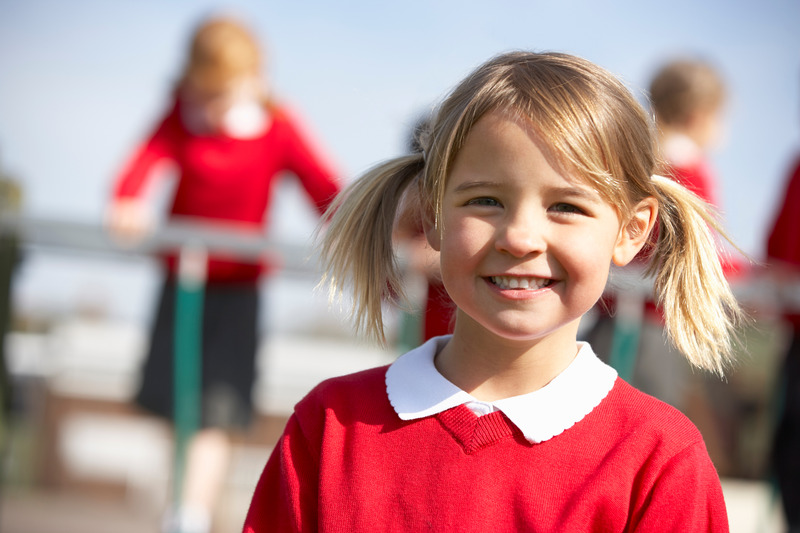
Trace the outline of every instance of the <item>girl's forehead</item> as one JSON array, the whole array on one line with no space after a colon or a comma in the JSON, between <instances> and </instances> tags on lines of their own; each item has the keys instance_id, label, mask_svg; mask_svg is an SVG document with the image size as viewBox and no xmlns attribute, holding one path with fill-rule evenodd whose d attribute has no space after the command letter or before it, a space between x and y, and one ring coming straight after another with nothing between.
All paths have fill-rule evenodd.
<instances>
[{"instance_id":1,"label":"girl's forehead","mask_svg":"<svg viewBox=\"0 0 800 533\"><path fill-rule=\"evenodd\" d=\"M542 165L548 166L576 186L595 188L595 184L576 168L568 159L559 146L554 143L531 118L514 109L496 109L485 113L469 127L460 144L453 154L453 159L448 169L448 179L455 165L466 160L473 161L477 160L488 165L498 165L507 164L511 161L533 156ZM481 156L496 156L495 160Z\"/></svg>"},{"instance_id":2,"label":"girl's forehead","mask_svg":"<svg viewBox=\"0 0 800 533\"><path fill-rule=\"evenodd\" d=\"M471 138L486 128L487 123L502 121L511 121L524 128L535 141L537 146L551 166L578 186L586 187L596 192L608 202L620 206L627 203L629 193L626 179L618 175L622 170L619 164L613 163L617 171L612 171L608 157L616 157L591 141L598 134L590 126L568 129L562 124L555 124L545 117L551 116L545 111L541 114L515 106L498 105L489 108L473 121L452 124L452 130L442 129L432 138L434 151L451 154L448 159L438 162L439 168L434 170L441 192L447 187L454 165ZM448 143L451 145L435 147L436 141ZM440 129L434 126L433 131Z\"/></svg>"},{"instance_id":3,"label":"girl's forehead","mask_svg":"<svg viewBox=\"0 0 800 533\"><path fill-rule=\"evenodd\" d=\"M508 108L497 108L490 110L485 113L468 127L462 143L460 149L464 148L471 138L482 136L484 141L493 137L497 136L511 127L523 133L547 159L551 166L556 167L571 174L571 170L566 163L567 158L563 151L565 145L564 138L568 132L560 132L559 143L554 139L553 128L516 108L510 107Z\"/></svg>"}]
</instances>

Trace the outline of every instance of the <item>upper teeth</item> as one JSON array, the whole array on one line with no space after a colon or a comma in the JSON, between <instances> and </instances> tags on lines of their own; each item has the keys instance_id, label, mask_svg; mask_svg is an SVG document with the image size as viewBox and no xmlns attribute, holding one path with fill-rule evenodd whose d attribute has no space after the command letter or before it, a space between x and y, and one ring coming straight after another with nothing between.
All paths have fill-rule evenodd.
<instances>
[{"instance_id":1,"label":"upper teeth","mask_svg":"<svg viewBox=\"0 0 800 533\"><path fill-rule=\"evenodd\" d=\"M544 287L549 283L549 279L544 278L524 277L498 276L493 276L491 279L494 284L504 289L538 289Z\"/></svg>"}]
</instances>

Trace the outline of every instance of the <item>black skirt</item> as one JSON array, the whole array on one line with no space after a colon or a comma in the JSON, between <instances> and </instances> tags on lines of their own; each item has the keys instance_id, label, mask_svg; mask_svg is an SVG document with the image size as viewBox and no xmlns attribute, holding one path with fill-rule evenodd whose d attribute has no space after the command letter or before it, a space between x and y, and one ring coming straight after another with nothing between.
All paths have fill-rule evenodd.
<instances>
[{"instance_id":1,"label":"black skirt","mask_svg":"<svg viewBox=\"0 0 800 533\"><path fill-rule=\"evenodd\" d=\"M202 350L201 428L244 429L251 423L253 407L251 394L255 376L255 362L257 347L258 284L253 283L210 284L205 287L203 303ZM168 277L163 285L152 331L149 351L143 369L141 386L135 400L144 409L169 420L174 420L173 404L174 386L174 336L176 293L176 281Z\"/></svg>"}]
</instances>

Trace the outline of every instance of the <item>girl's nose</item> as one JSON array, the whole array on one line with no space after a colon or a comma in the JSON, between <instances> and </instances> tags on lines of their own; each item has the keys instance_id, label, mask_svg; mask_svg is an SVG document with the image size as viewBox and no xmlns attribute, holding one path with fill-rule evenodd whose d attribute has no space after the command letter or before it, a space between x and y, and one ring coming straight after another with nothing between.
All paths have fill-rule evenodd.
<instances>
[{"instance_id":1,"label":"girl's nose","mask_svg":"<svg viewBox=\"0 0 800 533\"><path fill-rule=\"evenodd\" d=\"M532 216L515 216L502 226L498 230L495 246L498 251L504 252L520 258L531 254L535 254L543 252L546 246L546 241L544 231L545 224L541 221Z\"/></svg>"}]
</instances>

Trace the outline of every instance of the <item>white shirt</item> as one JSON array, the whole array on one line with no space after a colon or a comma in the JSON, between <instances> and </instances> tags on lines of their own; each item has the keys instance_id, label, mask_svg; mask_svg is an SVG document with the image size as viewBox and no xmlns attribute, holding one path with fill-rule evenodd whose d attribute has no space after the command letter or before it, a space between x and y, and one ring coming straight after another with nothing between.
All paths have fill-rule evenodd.
<instances>
[{"instance_id":1,"label":"white shirt","mask_svg":"<svg viewBox=\"0 0 800 533\"><path fill-rule=\"evenodd\" d=\"M479 416L499 409L520 429L527 440L533 443L543 442L561 433L581 420L600 404L613 387L617 377L617 372L597 358L588 343L578 343L579 353L568 367L544 387L533 392L491 402L481 402L450 382L440 374L434 365L434 357L450 339L449 335L431 339L421 346L401 356L389 368L386 374L386 384L389 401L401 420L411 420L431 416L463 404Z\"/></svg>"}]
</instances>

